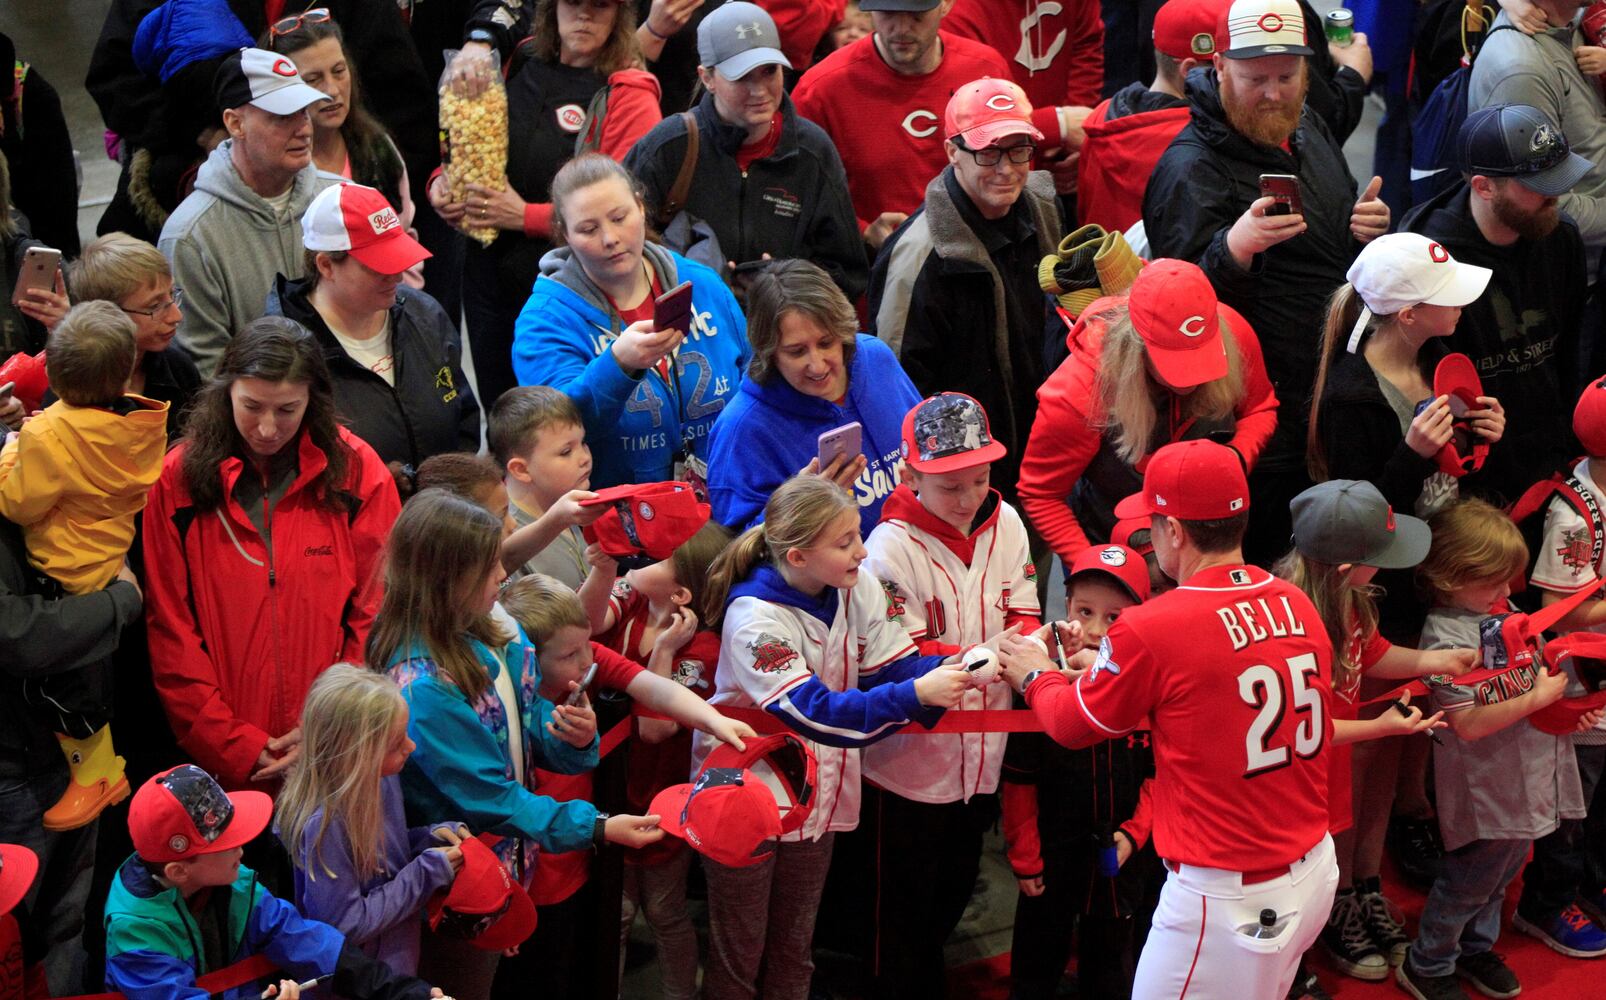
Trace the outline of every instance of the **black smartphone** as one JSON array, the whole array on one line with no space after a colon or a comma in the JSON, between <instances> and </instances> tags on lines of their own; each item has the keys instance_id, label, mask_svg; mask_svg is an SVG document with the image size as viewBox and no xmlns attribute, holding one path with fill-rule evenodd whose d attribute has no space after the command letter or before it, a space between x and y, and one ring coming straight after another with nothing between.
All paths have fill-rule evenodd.
<instances>
[{"instance_id":1,"label":"black smartphone","mask_svg":"<svg viewBox=\"0 0 1606 1000\"><path fill-rule=\"evenodd\" d=\"M1258 178L1261 197L1272 197L1278 202L1265 211L1268 216L1274 215L1303 214L1302 199L1297 176L1282 174L1263 174Z\"/></svg>"}]
</instances>

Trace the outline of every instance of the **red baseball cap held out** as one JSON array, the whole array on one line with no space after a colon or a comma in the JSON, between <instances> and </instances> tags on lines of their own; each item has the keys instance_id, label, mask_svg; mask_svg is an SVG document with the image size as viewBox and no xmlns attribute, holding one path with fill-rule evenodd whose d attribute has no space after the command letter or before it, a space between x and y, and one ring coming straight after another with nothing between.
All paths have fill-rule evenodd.
<instances>
[{"instance_id":1,"label":"red baseball cap held out","mask_svg":"<svg viewBox=\"0 0 1606 1000\"><path fill-rule=\"evenodd\" d=\"M1161 515L1187 520L1218 520L1235 516L1249 510L1249 492L1242 464L1235 450L1205 439L1197 439L1165 445L1149 458L1142 491L1120 501L1115 508L1116 517L1124 519Z\"/></svg>"},{"instance_id":2,"label":"red baseball cap held out","mask_svg":"<svg viewBox=\"0 0 1606 1000\"><path fill-rule=\"evenodd\" d=\"M537 913L529 894L510 875L489 846L480 838L468 838L460 844L464 861L449 890L437 892L425 906L429 929L445 936L466 940L477 948L488 951L501 951L524 942L536 928Z\"/></svg>"},{"instance_id":3,"label":"red baseball cap held out","mask_svg":"<svg viewBox=\"0 0 1606 1000\"><path fill-rule=\"evenodd\" d=\"M1160 258L1143 267L1129 290L1129 314L1134 327L1144 341L1149 360L1162 381L1174 388L1191 388L1227 375L1228 361L1220 323L1217 297L1204 271L1190 262Z\"/></svg>"},{"instance_id":4,"label":"red baseball cap held out","mask_svg":"<svg viewBox=\"0 0 1606 1000\"><path fill-rule=\"evenodd\" d=\"M209 774L193 764L184 764L153 776L136 792L131 802L128 820L133 847L142 860L158 863L180 861L241 847L265 830L272 816L272 798L265 793L256 791L226 792Z\"/></svg>"},{"instance_id":5,"label":"red baseball cap held out","mask_svg":"<svg viewBox=\"0 0 1606 1000\"><path fill-rule=\"evenodd\" d=\"M1036 142L1044 136L1031 122L1033 108L1024 91L1011 80L986 77L961 86L954 94L945 109L945 133L950 140L962 140L965 147L974 150L983 149L1010 135L1028 135Z\"/></svg>"},{"instance_id":6,"label":"red baseball cap held out","mask_svg":"<svg viewBox=\"0 0 1606 1000\"><path fill-rule=\"evenodd\" d=\"M728 867L745 867L762 861L773 853L776 837L799 830L812 812L816 787L816 759L808 744L792 733L778 733L767 737L747 739L745 752L723 745L712 751L694 782L672 786L656 795L649 811L661 817L660 826L666 832L686 840L696 851Z\"/></svg>"},{"instance_id":7,"label":"red baseball cap held out","mask_svg":"<svg viewBox=\"0 0 1606 1000\"><path fill-rule=\"evenodd\" d=\"M584 506L608 505L610 509L581 531L586 541L600 543L605 553L616 558L646 556L659 561L670 558L675 551L707 523L711 512L710 504L698 500L692 485L678 480L654 483L622 485L599 491L596 497L582 502Z\"/></svg>"},{"instance_id":8,"label":"red baseball cap held out","mask_svg":"<svg viewBox=\"0 0 1606 1000\"><path fill-rule=\"evenodd\" d=\"M1066 576L1067 587L1081 574L1097 572L1112 576L1139 604L1147 600L1150 593L1150 579L1146 560L1141 554L1125 545L1112 543L1104 545L1094 545L1084 550L1075 560Z\"/></svg>"},{"instance_id":9,"label":"red baseball cap held out","mask_svg":"<svg viewBox=\"0 0 1606 1000\"><path fill-rule=\"evenodd\" d=\"M306 250L325 252L348 252L363 265L380 274L398 275L433 255L409 235L385 196L376 189L349 183L343 183L319 192L302 217L303 241Z\"/></svg>"}]
</instances>

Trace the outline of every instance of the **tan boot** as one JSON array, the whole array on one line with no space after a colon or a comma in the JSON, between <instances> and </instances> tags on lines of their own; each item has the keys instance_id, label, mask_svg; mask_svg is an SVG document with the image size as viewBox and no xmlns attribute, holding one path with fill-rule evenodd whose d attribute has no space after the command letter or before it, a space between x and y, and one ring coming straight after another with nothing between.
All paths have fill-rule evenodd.
<instances>
[{"instance_id":1,"label":"tan boot","mask_svg":"<svg viewBox=\"0 0 1606 1000\"><path fill-rule=\"evenodd\" d=\"M93 821L105 809L127 798L131 792L125 773L125 760L113 751L110 729L107 724L86 739L80 740L57 734L70 768L71 780L61 799L44 813L43 826L51 831L64 831L79 828Z\"/></svg>"}]
</instances>

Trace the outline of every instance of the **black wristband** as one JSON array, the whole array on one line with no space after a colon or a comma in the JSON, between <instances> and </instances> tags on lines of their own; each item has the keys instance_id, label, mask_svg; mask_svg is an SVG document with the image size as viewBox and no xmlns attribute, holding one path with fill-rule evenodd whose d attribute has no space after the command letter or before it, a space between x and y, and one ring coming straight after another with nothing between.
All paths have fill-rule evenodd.
<instances>
[{"instance_id":1,"label":"black wristband","mask_svg":"<svg viewBox=\"0 0 1606 1000\"><path fill-rule=\"evenodd\" d=\"M599 851L604 848L607 842L606 835L606 823L610 817L609 813L598 811L593 834L593 846Z\"/></svg>"}]
</instances>

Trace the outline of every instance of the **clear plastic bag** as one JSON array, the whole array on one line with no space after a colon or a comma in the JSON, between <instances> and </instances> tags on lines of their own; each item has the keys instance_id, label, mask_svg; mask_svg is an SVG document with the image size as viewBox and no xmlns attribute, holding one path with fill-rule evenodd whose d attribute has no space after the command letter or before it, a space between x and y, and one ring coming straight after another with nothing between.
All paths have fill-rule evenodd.
<instances>
[{"instance_id":1,"label":"clear plastic bag","mask_svg":"<svg viewBox=\"0 0 1606 1000\"><path fill-rule=\"evenodd\" d=\"M508 137L508 108L506 92L501 75L499 54L493 50L489 55L489 74L483 86L463 86L454 73L457 53L448 53L447 68L440 81L440 132L444 173L453 202L466 202L468 183L474 183L495 190L503 186L507 165ZM462 232L487 247L497 238L499 231L495 226L474 225L472 219L466 217L461 227Z\"/></svg>"}]
</instances>

